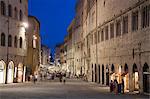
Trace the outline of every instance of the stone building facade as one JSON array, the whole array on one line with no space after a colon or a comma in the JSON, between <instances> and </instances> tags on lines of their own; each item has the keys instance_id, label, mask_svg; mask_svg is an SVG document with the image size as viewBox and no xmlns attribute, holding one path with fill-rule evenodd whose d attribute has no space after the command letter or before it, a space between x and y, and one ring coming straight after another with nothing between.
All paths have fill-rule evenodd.
<instances>
[{"instance_id":1,"label":"stone building facade","mask_svg":"<svg viewBox=\"0 0 150 99\"><path fill-rule=\"evenodd\" d=\"M27 44L25 23L29 22L28 21L28 0L0 0L0 83L6 83L19 82L23 82L25 79L25 62L25 58L27 55Z\"/></svg>"},{"instance_id":2,"label":"stone building facade","mask_svg":"<svg viewBox=\"0 0 150 99\"><path fill-rule=\"evenodd\" d=\"M27 64L26 62L27 66L27 76L30 76L31 74L34 75L37 71L41 63L41 44L40 29L40 23L37 18L33 16L30 16L28 17L29 25L27 33L28 31L28 45L27 56L26 60Z\"/></svg>"},{"instance_id":3,"label":"stone building facade","mask_svg":"<svg viewBox=\"0 0 150 99\"><path fill-rule=\"evenodd\" d=\"M45 45L42 45L41 48L41 64L44 65L49 65L50 63L50 54L51 52L49 47Z\"/></svg>"},{"instance_id":4,"label":"stone building facade","mask_svg":"<svg viewBox=\"0 0 150 99\"><path fill-rule=\"evenodd\" d=\"M86 68L85 69L85 73L87 76L89 81L95 82L104 85L109 85L110 81L116 79L120 85L123 79L125 86L124 90L127 92L130 91L146 92L149 93L150 91L150 67L149 69L150 61L150 4L150 0L127 0L123 1L117 0L78 0L76 7L75 23L74 30L75 36L72 38L75 38L74 47L75 48L74 53L75 67L77 66L78 71L74 71L81 74L83 71L82 67ZM76 60L76 59L80 60L79 65Z\"/></svg>"}]
</instances>

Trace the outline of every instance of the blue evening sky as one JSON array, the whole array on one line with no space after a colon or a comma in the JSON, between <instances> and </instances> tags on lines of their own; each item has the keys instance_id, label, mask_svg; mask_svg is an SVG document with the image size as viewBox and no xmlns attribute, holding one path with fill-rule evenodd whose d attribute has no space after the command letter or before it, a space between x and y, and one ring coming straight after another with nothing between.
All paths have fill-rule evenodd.
<instances>
[{"instance_id":1,"label":"blue evening sky","mask_svg":"<svg viewBox=\"0 0 150 99\"><path fill-rule=\"evenodd\" d=\"M37 17L40 22L41 26L41 30L40 31L42 40L42 44L44 44L51 48L52 48L53 51L55 46L58 42L59 43L63 42L64 38L64 37L67 33L67 28L72 20L74 16L75 12L75 6L76 0L29 0L29 15L31 15Z\"/></svg>"}]
</instances>

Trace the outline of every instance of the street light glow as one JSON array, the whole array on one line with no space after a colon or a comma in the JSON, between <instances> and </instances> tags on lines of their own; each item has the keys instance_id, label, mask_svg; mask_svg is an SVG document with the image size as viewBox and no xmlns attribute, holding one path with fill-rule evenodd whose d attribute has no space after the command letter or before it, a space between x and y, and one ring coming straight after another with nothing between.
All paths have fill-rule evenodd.
<instances>
[{"instance_id":1,"label":"street light glow","mask_svg":"<svg viewBox=\"0 0 150 99\"><path fill-rule=\"evenodd\" d=\"M27 28L29 27L28 23L24 22L23 21L23 25L26 29Z\"/></svg>"}]
</instances>

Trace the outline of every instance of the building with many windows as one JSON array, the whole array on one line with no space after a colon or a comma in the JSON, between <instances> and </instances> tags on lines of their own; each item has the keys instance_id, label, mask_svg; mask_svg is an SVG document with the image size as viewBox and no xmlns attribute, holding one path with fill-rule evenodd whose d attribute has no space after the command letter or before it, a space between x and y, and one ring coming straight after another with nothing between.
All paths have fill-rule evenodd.
<instances>
[{"instance_id":1,"label":"building with many windows","mask_svg":"<svg viewBox=\"0 0 150 99\"><path fill-rule=\"evenodd\" d=\"M144 92L150 93L150 67L149 69L150 61L150 0L128 0L124 1L116 0L77 0L75 20L74 33L75 33L73 38L75 39L74 44L75 51L73 52L74 56L74 65L77 69L76 74L82 74L84 70L84 73L88 78L89 81L95 82L104 85L109 85L110 81L116 79L120 85L124 80L125 89L124 87L125 92L131 91Z\"/></svg>"},{"instance_id":2,"label":"building with many windows","mask_svg":"<svg viewBox=\"0 0 150 99\"><path fill-rule=\"evenodd\" d=\"M6 83L19 82L23 82L25 79L25 58L27 54L27 46L26 31L26 27L28 20L28 0L0 0L0 83Z\"/></svg>"}]
</instances>

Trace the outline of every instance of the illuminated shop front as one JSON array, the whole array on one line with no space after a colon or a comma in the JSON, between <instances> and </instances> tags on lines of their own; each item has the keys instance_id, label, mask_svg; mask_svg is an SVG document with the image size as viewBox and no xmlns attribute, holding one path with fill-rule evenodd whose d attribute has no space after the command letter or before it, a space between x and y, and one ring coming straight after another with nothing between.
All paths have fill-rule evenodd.
<instances>
[{"instance_id":1,"label":"illuminated shop front","mask_svg":"<svg viewBox=\"0 0 150 99\"><path fill-rule=\"evenodd\" d=\"M7 78L7 83L13 83L14 75L14 64L11 60L11 63L10 61L8 65Z\"/></svg>"},{"instance_id":2,"label":"illuminated shop front","mask_svg":"<svg viewBox=\"0 0 150 99\"><path fill-rule=\"evenodd\" d=\"M149 67L147 63L145 63L143 67L143 91L146 93L150 93L150 72Z\"/></svg>"},{"instance_id":3,"label":"illuminated shop front","mask_svg":"<svg viewBox=\"0 0 150 99\"><path fill-rule=\"evenodd\" d=\"M124 82L124 90L125 92L129 92L129 79L128 66L129 65L125 64L124 69L124 73L122 75Z\"/></svg>"},{"instance_id":4,"label":"illuminated shop front","mask_svg":"<svg viewBox=\"0 0 150 99\"><path fill-rule=\"evenodd\" d=\"M17 80L19 83L23 81L23 65L20 63L18 66L18 71L17 69L18 73L17 72L18 76L17 74L18 77Z\"/></svg>"},{"instance_id":5,"label":"illuminated shop front","mask_svg":"<svg viewBox=\"0 0 150 99\"><path fill-rule=\"evenodd\" d=\"M111 68L110 79L113 81L116 79L115 68L113 64L112 64Z\"/></svg>"},{"instance_id":6,"label":"illuminated shop front","mask_svg":"<svg viewBox=\"0 0 150 99\"><path fill-rule=\"evenodd\" d=\"M5 83L5 79L6 67L6 63L5 65L4 61L0 61L0 84Z\"/></svg>"},{"instance_id":7,"label":"illuminated shop front","mask_svg":"<svg viewBox=\"0 0 150 99\"><path fill-rule=\"evenodd\" d=\"M132 75L133 79L133 83L134 91L139 91L139 76L138 69L136 64L134 64L133 67L133 74Z\"/></svg>"}]
</instances>

